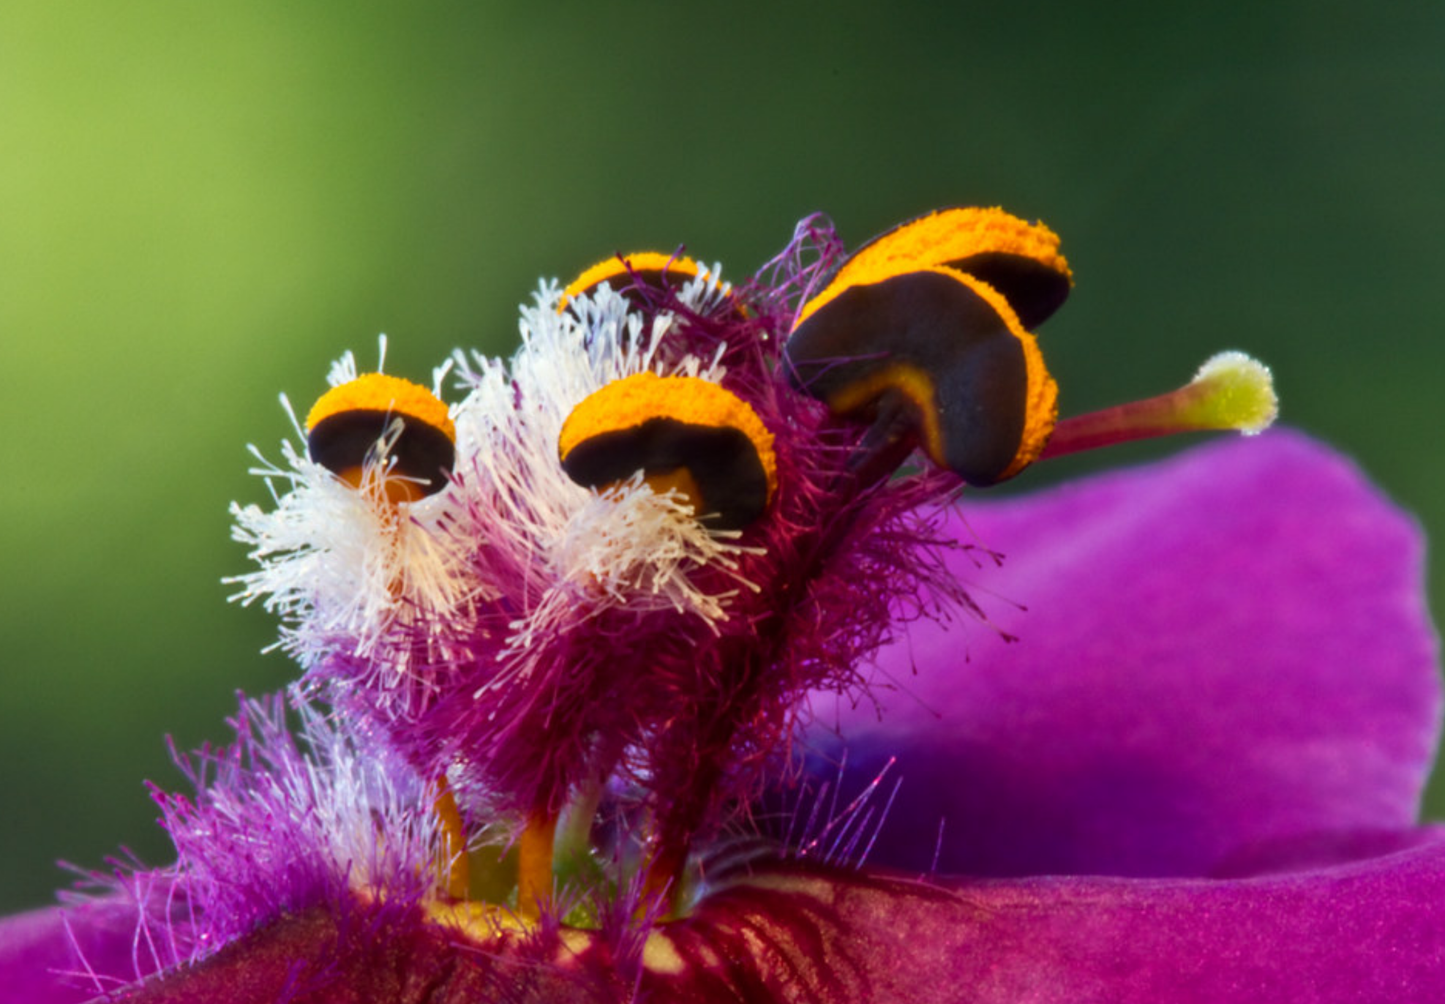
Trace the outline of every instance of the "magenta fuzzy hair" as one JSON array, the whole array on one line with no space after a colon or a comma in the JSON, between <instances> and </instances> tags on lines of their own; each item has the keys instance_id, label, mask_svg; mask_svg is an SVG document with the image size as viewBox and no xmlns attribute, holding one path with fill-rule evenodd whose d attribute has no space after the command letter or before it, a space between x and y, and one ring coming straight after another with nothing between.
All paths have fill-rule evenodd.
<instances>
[{"instance_id":1,"label":"magenta fuzzy hair","mask_svg":"<svg viewBox=\"0 0 1445 1004\"><path fill-rule=\"evenodd\" d=\"M413 971L436 970L436 979L453 980L491 1001L528 1000L529 974L547 974L564 954L557 917L550 914L532 928L500 934L483 954L464 932L429 919L425 904L435 900L439 841L434 814L417 809L431 797L411 769L386 752L362 747L366 733L351 733L293 688L290 695L240 701L233 744L174 756L195 793L189 796L150 787L178 856L174 866L151 870L133 861L114 861L112 873L88 873L81 892L64 897L77 907L128 905L135 924L129 972L101 974L89 966L81 941L72 939L78 960L73 979L96 994L132 993L154 976L211 959L210 971L224 973L230 962L216 953L252 951L278 957L287 974L277 1001L323 999L359 972L386 975L400 956ZM578 994L620 1000L639 969L645 928L636 889L597 903L598 935L566 970L565 979ZM458 968L458 951L469 961Z\"/></svg>"},{"instance_id":2,"label":"magenta fuzzy hair","mask_svg":"<svg viewBox=\"0 0 1445 1004\"><path fill-rule=\"evenodd\" d=\"M205 747L190 755L175 753L175 761L196 791L193 797L149 785L178 858L174 867L152 871L123 865L114 876L93 875L101 888L133 900L137 909L137 975L199 959L279 916L324 906L338 916L352 915L368 924L390 924L414 909L433 886L438 843L433 816L414 809L426 796L414 773L383 750L358 749L365 733L345 733L318 708L292 692L292 703L300 722L301 741L287 725L287 699L280 694L257 700L240 699L238 714L228 722L237 737L230 747Z\"/></svg>"}]
</instances>

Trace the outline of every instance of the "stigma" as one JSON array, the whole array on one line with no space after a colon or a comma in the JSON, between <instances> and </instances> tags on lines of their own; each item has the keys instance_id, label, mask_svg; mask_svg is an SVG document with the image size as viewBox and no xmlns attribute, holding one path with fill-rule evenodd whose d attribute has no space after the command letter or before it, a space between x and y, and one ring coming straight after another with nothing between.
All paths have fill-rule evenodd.
<instances>
[{"instance_id":1,"label":"stigma","mask_svg":"<svg viewBox=\"0 0 1445 1004\"><path fill-rule=\"evenodd\" d=\"M1059 425L1043 454L1044 459L1140 439L1200 431L1236 431L1253 436L1267 429L1278 416L1278 402L1269 368L1245 353L1231 350L1216 354L1204 362L1191 382L1172 392L1067 419Z\"/></svg>"}]
</instances>

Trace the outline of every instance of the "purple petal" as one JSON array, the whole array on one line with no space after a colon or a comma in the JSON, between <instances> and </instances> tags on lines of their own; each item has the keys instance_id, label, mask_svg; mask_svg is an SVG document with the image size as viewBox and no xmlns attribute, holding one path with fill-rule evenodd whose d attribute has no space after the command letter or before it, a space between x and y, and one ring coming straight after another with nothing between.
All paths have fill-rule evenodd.
<instances>
[{"instance_id":1,"label":"purple petal","mask_svg":"<svg viewBox=\"0 0 1445 1004\"><path fill-rule=\"evenodd\" d=\"M696 918L669 932L680 963L672 977L648 973L659 999L716 1000L774 1000L879 1001L1065 1004L1082 1001L1135 1002L1333 1002L1441 1000L1445 983L1445 843L1437 843L1345 868L1243 881L1047 878L953 883L946 887L875 876L763 875L758 885L741 885L710 900Z\"/></svg>"},{"instance_id":2,"label":"purple petal","mask_svg":"<svg viewBox=\"0 0 1445 1004\"><path fill-rule=\"evenodd\" d=\"M1001 568L977 569L961 554L950 560L1001 629L1021 639L1011 645L978 623L914 623L904 640L881 653L883 716L869 703L834 714L832 701L819 705L819 726L839 722L848 747L846 782L857 788L895 756L902 785L870 860L912 869L938 869L962 874L1200 875L1239 847L1320 832L1401 828L1413 821L1435 742L1441 702L1434 633L1424 602L1421 539L1415 524L1373 489L1353 465L1295 433L1215 443L1153 467L1101 477L1021 501L988 505L966 500L955 520L958 534L1008 554Z\"/></svg>"},{"instance_id":3,"label":"purple petal","mask_svg":"<svg viewBox=\"0 0 1445 1004\"><path fill-rule=\"evenodd\" d=\"M69 907L40 909L0 920L0 1004L61 1004L92 999L103 991L131 981L135 975L136 912L133 905L120 902L92 902Z\"/></svg>"},{"instance_id":4,"label":"purple petal","mask_svg":"<svg viewBox=\"0 0 1445 1004\"><path fill-rule=\"evenodd\" d=\"M319 908L286 915L196 964L180 967L120 998L130 1004L464 1004L483 1001L501 1004L621 1004L632 999L632 983L624 983L608 948L598 938L580 933L565 945L555 929L528 935L503 935L485 944L466 941L455 929L425 922L419 911L399 915L357 907L338 915Z\"/></svg>"},{"instance_id":5,"label":"purple petal","mask_svg":"<svg viewBox=\"0 0 1445 1004\"><path fill-rule=\"evenodd\" d=\"M1080 1001L1277 1003L1438 1000L1445 988L1445 842L1435 842L1347 867L1239 881L1067 877L939 883L795 864L760 866L755 874L711 895L689 919L661 926L630 956L591 934L505 936L486 944L465 944L434 925L348 930L320 911L285 918L205 962L152 985L135 999L146 1004L381 1001L438 1004L474 1000L555 1002L655 1000L858 1003L876 1001L1071 1004Z\"/></svg>"}]
</instances>

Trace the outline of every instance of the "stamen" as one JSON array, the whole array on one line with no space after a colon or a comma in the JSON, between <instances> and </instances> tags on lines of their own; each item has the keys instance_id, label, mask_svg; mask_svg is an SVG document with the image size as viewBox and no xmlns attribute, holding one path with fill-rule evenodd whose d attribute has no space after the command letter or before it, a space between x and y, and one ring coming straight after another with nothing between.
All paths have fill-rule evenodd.
<instances>
[{"instance_id":1,"label":"stamen","mask_svg":"<svg viewBox=\"0 0 1445 1004\"><path fill-rule=\"evenodd\" d=\"M1014 476L1036 458L1055 422L1057 387L1045 368L1035 337L1023 328L1006 298L994 288L967 273L943 266L912 269L832 294L821 308L810 311L792 334L786 346L790 382L826 403L836 416L891 423L890 437L907 428L930 459L975 485L988 485Z\"/></svg>"},{"instance_id":2,"label":"stamen","mask_svg":"<svg viewBox=\"0 0 1445 1004\"><path fill-rule=\"evenodd\" d=\"M369 491L368 480L380 472L380 495L387 532L394 535L400 528L399 506L417 501L443 488L454 463L455 428L445 405L428 390L407 380L379 373L366 374L334 387L315 402L307 418L308 452L312 459L331 470L340 480L359 491ZM433 807L441 833L440 859L437 863L439 884L447 897L455 901L466 900L471 886L466 836L460 811L445 776L438 779ZM394 600L404 589L400 573L387 586ZM393 468L376 473L376 458L383 452Z\"/></svg>"},{"instance_id":3,"label":"stamen","mask_svg":"<svg viewBox=\"0 0 1445 1004\"><path fill-rule=\"evenodd\" d=\"M461 815L451 788L444 776L436 782L437 796L433 804L441 829L442 838L440 868L443 888L447 897L455 901L466 900L470 890L470 867L465 834Z\"/></svg>"},{"instance_id":4,"label":"stamen","mask_svg":"<svg viewBox=\"0 0 1445 1004\"><path fill-rule=\"evenodd\" d=\"M956 207L935 211L899 225L871 240L852 254L829 285L803 307L798 323L851 286L872 284L912 270L943 266L978 278L1005 296L1024 329L1032 330L1058 310L1072 288L1072 272L1059 250L1060 238L1043 223L1029 223L999 208Z\"/></svg>"},{"instance_id":5,"label":"stamen","mask_svg":"<svg viewBox=\"0 0 1445 1004\"><path fill-rule=\"evenodd\" d=\"M1248 435L1257 434L1270 426L1279 412L1270 369L1243 352L1229 351L1217 354L1206 361L1190 383L1170 393L1062 420L1041 455L1042 459L1135 440L1193 431L1236 430Z\"/></svg>"},{"instance_id":6,"label":"stamen","mask_svg":"<svg viewBox=\"0 0 1445 1004\"><path fill-rule=\"evenodd\" d=\"M990 485L1014 476L1035 460L1055 425L1057 390L1029 329L1046 320L1065 301L1073 281L1054 232L996 209L954 208L932 213L898 226L863 246L846 261L830 284L804 305L786 347L788 376L795 387L825 402L836 416L872 423L865 454L849 466L857 472L885 476L917 445L936 463L976 486Z\"/></svg>"},{"instance_id":7,"label":"stamen","mask_svg":"<svg viewBox=\"0 0 1445 1004\"><path fill-rule=\"evenodd\" d=\"M356 487L361 487L368 458L373 456L377 443L392 435L397 421L402 425L388 444L388 455L399 478L388 478L387 495L392 504L409 501L442 490L455 461L455 428L445 405L428 390L407 380L380 373L369 373L335 387L319 398L307 416L308 450L310 457ZM420 492L391 485L392 480L405 484L407 478Z\"/></svg>"},{"instance_id":8,"label":"stamen","mask_svg":"<svg viewBox=\"0 0 1445 1004\"><path fill-rule=\"evenodd\" d=\"M586 269L564 289L556 310L561 313L574 298L595 292L606 281L614 291L635 301L639 298L638 286L646 286L660 291L672 287L679 287L688 281L706 273L693 259L681 255L656 252L639 252L623 255L615 255Z\"/></svg>"},{"instance_id":9,"label":"stamen","mask_svg":"<svg viewBox=\"0 0 1445 1004\"><path fill-rule=\"evenodd\" d=\"M558 450L564 471L577 483L604 491L641 471L654 490L678 489L692 502L697 516L722 529L740 529L762 514L776 489L777 478L772 436L750 405L715 383L695 377L665 377L646 371L612 382L576 405L561 429Z\"/></svg>"},{"instance_id":10,"label":"stamen","mask_svg":"<svg viewBox=\"0 0 1445 1004\"><path fill-rule=\"evenodd\" d=\"M545 809L536 809L528 818L518 839L518 913L525 918L535 919L541 916L543 909L553 899L554 885L554 845L558 816Z\"/></svg>"}]
</instances>

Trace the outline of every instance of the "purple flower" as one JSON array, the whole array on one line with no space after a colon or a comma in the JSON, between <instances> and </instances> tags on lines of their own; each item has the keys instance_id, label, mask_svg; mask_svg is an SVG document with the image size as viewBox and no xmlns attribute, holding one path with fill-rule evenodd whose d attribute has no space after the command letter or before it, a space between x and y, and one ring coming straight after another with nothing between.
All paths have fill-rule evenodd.
<instances>
[{"instance_id":1,"label":"purple flower","mask_svg":"<svg viewBox=\"0 0 1445 1004\"><path fill-rule=\"evenodd\" d=\"M1034 326L1061 300L1066 271L1046 230L979 231L986 250L959 279L904 228L843 263L822 233L814 262L729 293L716 272L666 257L627 266L628 298L578 285L543 293L511 366L462 361L470 396L412 435L431 404L381 408L383 423L336 477L294 453L276 513L238 512L263 570L244 581L289 619L286 643L307 671L285 697L241 702L236 743L183 759L195 797L155 792L179 861L167 869L121 868L66 912L41 911L0 924L0 1000L72 1001L103 990L150 1000L1430 1000L1445 986L1445 849L1434 830L1414 825L1441 704L1417 531L1346 463L1294 433L1216 446L1021 501L935 509L954 489L935 463L983 483L1026 467L1053 428L1051 383L1016 312ZM600 390L636 373L706 378L747 402L741 418L697 417L698 399L718 397L682 380L683 401L656 404L668 421L665 449L610 403L573 442L644 442L643 474L588 490L557 477L556 429ZM889 350L921 367L862 406L847 403L858 386L878 387L878 369L848 340L850 317L908 319L922 303L1010 318L964 361L893 343ZM1020 347L1032 359L1021 422L999 420L1004 451L959 442L953 417L929 412L931 392ZM1218 366L1172 397L1061 425L1047 452L1136 431L1212 424ZM743 461L776 450L750 496L720 495L714 469L688 467L688 479L650 480L675 444L740 429ZM396 471L420 485L409 440L443 453L452 435L455 477L446 488L394 491ZM824 318L793 340L788 366L822 361L810 389L827 409L788 388L774 374L778 333ZM312 424L369 421L351 398L354 370ZM806 794L789 785L791 744L807 753ZM1014 383L991 368L980 401ZM737 809L773 780L784 794ZM918 473L886 476L917 450Z\"/></svg>"},{"instance_id":2,"label":"purple flower","mask_svg":"<svg viewBox=\"0 0 1445 1004\"><path fill-rule=\"evenodd\" d=\"M849 870L802 860L735 868L686 920L657 928L671 949L643 948L641 971L616 975L585 945L575 960L525 971L526 962L547 956L535 946L504 959L410 916L373 916L360 903L326 917L313 910L274 921L154 999L268 1000L305 958L334 958L332 1000L376 988L484 985L493 977L514 981L521 999L567 999L579 974L602 995L640 984L664 992L771 989L779 999L872 999L1081 1000L1426 1000L1445 985L1445 847L1431 828L1411 828L1440 717L1433 634L1423 605L1419 533L1344 461L1298 436L1278 432L1258 441L1210 445L1158 466L1104 477L1017 502L969 506L966 533L1009 555L999 568L954 562L975 589L1000 596L989 613L1018 643L974 627L959 642L924 620L879 659L897 690L874 689L888 708L880 720L866 703L844 717L851 743L847 774L865 778L887 756L901 781L871 859L913 871ZM83 974L54 910L10 920L2 930L8 1000L71 1000L86 994L61 992L47 967ZM153 958L129 905L90 903L70 915L72 934L97 975L128 979ZM938 846L944 874L920 878L929 861Z\"/></svg>"}]
</instances>

